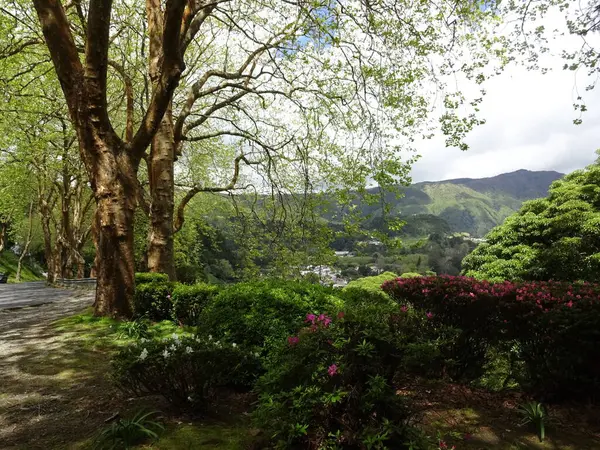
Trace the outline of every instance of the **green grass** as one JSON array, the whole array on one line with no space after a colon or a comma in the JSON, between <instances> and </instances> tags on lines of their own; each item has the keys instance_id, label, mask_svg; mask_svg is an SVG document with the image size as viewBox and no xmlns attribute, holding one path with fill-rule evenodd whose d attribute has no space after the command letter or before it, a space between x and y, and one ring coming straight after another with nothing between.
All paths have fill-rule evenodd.
<instances>
[{"instance_id":1,"label":"green grass","mask_svg":"<svg viewBox=\"0 0 600 450\"><path fill-rule=\"evenodd\" d=\"M17 271L18 261L19 257L11 251L5 249L0 255L0 272L9 272L9 277L8 282L12 283L16 282L15 277ZM28 264L27 258L24 258L21 274L21 282L32 281L38 281L44 279L41 272L41 269Z\"/></svg>"},{"instance_id":2,"label":"green grass","mask_svg":"<svg viewBox=\"0 0 600 450\"><path fill-rule=\"evenodd\" d=\"M195 424L189 423L169 427L156 443L151 445L141 446L138 448L144 448L158 450L244 450L244 442L247 442L249 429L243 424Z\"/></svg>"},{"instance_id":3,"label":"green grass","mask_svg":"<svg viewBox=\"0 0 600 450\"><path fill-rule=\"evenodd\" d=\"M87 348L98 347L108 348L112 347L117 348L132 342L133 338L127 335L126 328L126 323L105 317L97 317L93 315L92 308L88 308L86 312L57 321L54 325L57 331L74 334L76 334L79 342L82 346ZM164 321L153 323L149 326L148 331L153 337L161 339L175 334L179 335L193 331L188 327L180 327L169 321Z\"/></svg>"}]
</instances>

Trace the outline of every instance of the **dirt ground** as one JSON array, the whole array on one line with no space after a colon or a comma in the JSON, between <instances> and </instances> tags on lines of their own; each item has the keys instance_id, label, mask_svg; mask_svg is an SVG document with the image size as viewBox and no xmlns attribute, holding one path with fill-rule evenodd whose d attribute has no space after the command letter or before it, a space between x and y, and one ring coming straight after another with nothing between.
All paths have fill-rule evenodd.
<instances>
[{"instance_id":1,"label":"dirt ground","mask_svg":"<svg viewBox=\"0 0 600 450\"><path fill-rule=\"evenodd\" d=\"M34 449L67 448L70 444L86 437L109 416L113 414L115 393L105 378L106 365L95 363L102 352L102 348L84 348L67 333L59 333L52 325L57 319L81 312L94 301L91 292L75 292L69 298L40 306L0 311L0 449Z\"/></svg>"}]
</instances>

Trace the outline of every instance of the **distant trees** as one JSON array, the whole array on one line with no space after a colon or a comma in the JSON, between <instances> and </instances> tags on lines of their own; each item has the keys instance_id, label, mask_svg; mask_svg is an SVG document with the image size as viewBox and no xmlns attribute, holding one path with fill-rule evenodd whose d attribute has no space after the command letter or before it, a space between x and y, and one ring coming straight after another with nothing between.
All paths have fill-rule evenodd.
<instances>
[{"instance_id":1,"label":"distant trees","mask_svg":"<svg viewBox=\"0 0 600 450\"><path fill-rule=\"evenodd\" d=\"M526 202L518 213L511 216L500 226L495 228L486 236L487 242L481 244L463 260L464 275L493 280L575 280L600 281L600 165L594 164L583 170L576 171L553 183L546 198Z\"/></svg>"}]
</instances>

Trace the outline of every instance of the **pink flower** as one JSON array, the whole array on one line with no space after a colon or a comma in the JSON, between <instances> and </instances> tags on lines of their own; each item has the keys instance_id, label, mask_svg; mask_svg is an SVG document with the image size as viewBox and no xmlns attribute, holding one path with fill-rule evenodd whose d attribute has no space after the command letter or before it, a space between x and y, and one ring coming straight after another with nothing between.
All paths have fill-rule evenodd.
<instances>
[{"instance_id":1,"label":"pink flower","mask_svg":"<svg viewBox=\"0 0 600 450\"><path fill-rule=\"evenodd\" d=\"M337 374L337 370L338 368L336 364L333 364L329 366L328 371L329 376L332 377Z\"/></svg>"},{"instance_id":2,"label":"pink flower","mask_svg":"<svg viewBox=\"0 0 600 450\"><path fill-rule=\"evenodd\" d=\"M292 336L288 337L288 344L291 346L295 346L299 341L299 337L295 336Z\"/></svg>"},{"instance_id":3,"label":"pink flower","mask_svg":"<svg viewBox=\"0 0 600 450\"><path fill-rule=\"evenodd\" d=\"M313 324L315 323L316 316L314 314L310 314L310 313L306 315L306 319L305 322L309 322Z\"/></svg>"},{"instance_id":4,"label":"pink flower","mask_svg":"<svg viewBox=\"0 0 600 450\"><path fill-rule=\"evenodd\" d=\"M400 308L402 312L406 312L408 311L408 307L405 305L404 305Z\"/></svg>"},{"instance_id":5,"label":"pink flower","mask_svg":"<svg viewBox=\"0 0 600 450\"><path fill-rule=\"evenodd\" d=\"M337 318L340 319L341 319L345 317L345 313L341 311L337 314Z\"/></svg>"},{"instance_id":6,"label":"pink flower","mask_svg":"<svg viewBox=\"0 0 600 450\"><path fill-rule=\"evenodd\" d=\"M319 322L324 321L326 316L324 314L320 314L317 319Z\"/></svg>"},{"instance_id":7,"label":"pink flower","mask_svg":"<svg viewBox=\"0 0 600 450\"><path fill-rule=\"evenodd\" d=\"M171 295L169 293L167 296L167 299L171 299Z\"/></svg>"},{"instance_id":8,"label":"pink flower","mask_svg":"<svg viewBox=\"0 0 600 450\"><path fill-rule=\"evenodd\" d=\"M573 302L571 300L565 305L570 308L573 306Z\"/></svg>"},{"instance_id":9,"label":"pink flower","mask_svg":"<svg viewBox=\"0 0 600 450\"><path fill-rule=\"evenodd\" d=\"M446 441L439 441L439 449L447 449L448 447L446 443L444 442Z\"/></svg>"},{"instance_id":10,"label":"pink flower","mask_svg":"<svg viewBox=\"0 0 600 450\"><path fill-rule=\"evenodd\" d=\"M326 318L323 321L323 325L327 328L332 321L332 319L328 317L324 317Z\"/></svg>"},{"instance_id":11,"label":"pink flower","mask_svg":"<svg viewBox=\"0 0 600 450\"><path fill-rule=\"evenodd\" d=\"M427 318L429 319L433 318L433 313L431 312L427 312L426 315Z\"/></svg>"}]
</instances>

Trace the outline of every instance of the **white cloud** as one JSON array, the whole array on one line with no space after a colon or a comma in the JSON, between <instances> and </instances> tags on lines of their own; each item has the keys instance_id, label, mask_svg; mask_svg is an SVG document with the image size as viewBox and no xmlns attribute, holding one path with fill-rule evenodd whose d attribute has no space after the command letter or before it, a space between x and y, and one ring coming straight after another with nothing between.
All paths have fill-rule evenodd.
<instances>
[{"instance_id":1,"label":"white cloud","mask_svg":"<svg viewBox=\"0 0 600 450\"><path fill-rule=\"evenodd\" d=\"M501 75L491 80L483 87L488 91L481 109L487 123L473 131L466 140L470 147L466 153L454 148L445 148L444 137L438 136L431 140L418 143L418 153L423 156L414 166L412 172L413 181L438 180L463 177L480 178L521 169L538 170L554 170L566 173L591 163L595 158L595 149L600 147L600 92L596 90L585 92L586 80L584 75L562 70L564 62L560 56L548 56L543 61L555 70L545 74L516 66L510 67ZM582 95L590 112L583 114L583 125L574 125L573 121L579 115L572 107L578 95ZM559 54L562 47L580 44L577 37L570 37L550 43L553 53ZM559 19L564 25L564 17L555 17L550 21L555 27Z\"/></svg>"}]
</instances>

